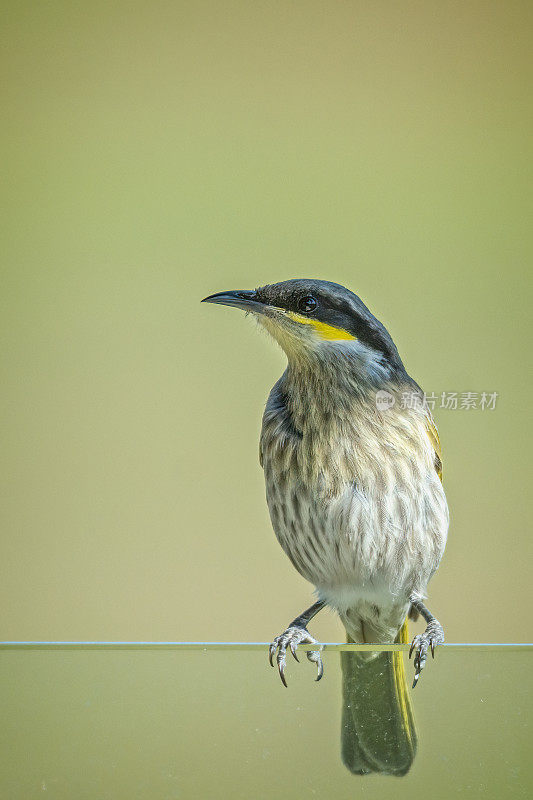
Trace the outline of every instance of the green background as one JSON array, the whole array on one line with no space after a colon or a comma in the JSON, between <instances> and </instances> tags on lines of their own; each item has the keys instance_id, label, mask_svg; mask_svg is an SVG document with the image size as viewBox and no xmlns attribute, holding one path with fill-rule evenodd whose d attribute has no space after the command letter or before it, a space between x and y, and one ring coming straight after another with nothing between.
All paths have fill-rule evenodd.
<instances>
[{"instance_id":1,"label":"green background","mask_svg":"<svg viewBox=\"0 0 533 800\"><path fill-rule=\"evenodd\" d=\"M327 2L93 2L6 2L3 9L1 321L2 333L0 639L268 640L311 601L311 588L293 571L270 530L257 451L262 405L285 363L281 352L236 311L198 304L210 292L298 277L330 278L355 290L390 329L410 373L429 391L498 391L495 411L435 410L444 452L444 477L452 518L446 557L430 587L430 606L445 625L448 641L530 641L531 460L528 424L531 417L531 78L532 4L527 2ZM332 613L314 622L313 632L324 640L342 640L343 632Z\"/></svg>"},{"instance_id":2,"label":"green background","mask_svg":"<svg viewBox=\"0 0 533 800\"><path fill-rule=\"evenodd\" d=\"M1 649L0 666L2 702L0 789L7 800L224 800L279 800L298 797L343 800L406 800L429 796L434 800L513 800L532 797L531 729L533 714L533 697L530 687L532 648L442 647L413 694L418 746L413 764L406 777L352 775L341 762L341 674L339 653L325 649L325 678L317 685L312 679L315 668L306 661L288 664L289 686L287 691L266 662L264 649L250 646L234 648L95 649ZM376 723L368 714L368 728Z\"/></svg>"}]
</instances>

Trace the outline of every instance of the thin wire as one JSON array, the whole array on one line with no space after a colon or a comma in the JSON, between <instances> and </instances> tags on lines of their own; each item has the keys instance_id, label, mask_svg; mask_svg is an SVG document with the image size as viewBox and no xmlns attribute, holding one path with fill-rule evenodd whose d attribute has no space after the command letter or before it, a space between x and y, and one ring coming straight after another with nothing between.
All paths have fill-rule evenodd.
<instances>
[{"instance_id":1,"label":"thin wire","mask_svg":"<svg viewBox=\"0 0 533 800\"><path fill-rule=\"evenodd\" d=\"M8 640L0 642L0 647L118 647L141 647L145 646L156 647L228 647L268 647L270 642L206 641L120 641L95 640ZM525 642L460 642L458 643L445 643L439 647L492 647L496 648L511 647L533 647L533 643ZM360 647L365 649L395 647L404 649L410 645L390 645L379 643L349 645L341 642L326 642L322 644L326 647Z\"/></svg>"}]
</instances>

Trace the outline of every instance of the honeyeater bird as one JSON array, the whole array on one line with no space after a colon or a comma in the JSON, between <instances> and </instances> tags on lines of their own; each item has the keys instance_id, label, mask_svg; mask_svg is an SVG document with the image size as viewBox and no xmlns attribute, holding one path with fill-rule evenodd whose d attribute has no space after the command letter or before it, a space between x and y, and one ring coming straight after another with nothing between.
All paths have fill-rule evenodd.
<instances>
[{"instance_id":1,"label":"honeyeater bird","mask_svg":"<svg viewBox=\"0 0 533 800\"><path fill-rule=\"evenodd\" d=\"M293 279L251 290L226 291L208 296L202 301L237 307L251 313L284 350L289 364L271 391L264 411L260 443L260 459L265 475L267 503L276 537L297 571L315 587L316 602L297 617L270 645L270 662L275 658L284 685L287 650L295 657L298 644L318 644L306 626L325 605L336 611L345 627L348 641L357 644L407 642L407 617L422 616L428 627L412 640L416 685L429 653L445 639L442 626L424 604L428 582L438 566L445 548L449 517L441 479L442 463L438 434L422 390L408 374L389 333L354 292L325 280ZM343 686L343 760L352 771L405 774L414 756L416 737L400 652L368 653L342 652ZM317 667L319 681L324 670L319 650L310 649L306 655ZM369 711L368 697L375 703Z\"/></svg>"}]
</instances>

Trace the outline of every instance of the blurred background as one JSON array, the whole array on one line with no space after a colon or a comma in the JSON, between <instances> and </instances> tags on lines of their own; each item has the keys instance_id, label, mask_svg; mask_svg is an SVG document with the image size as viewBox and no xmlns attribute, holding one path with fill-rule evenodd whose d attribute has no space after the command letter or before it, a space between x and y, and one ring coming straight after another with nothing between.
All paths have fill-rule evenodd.
<instances>
[{"instance_id":1,"label":"blurred background","mask_svg":"<svg viewBox=\"0 0 533 800\"><path fill-rule=\"evenodd\" d=\"M527 641L533 638L529 608L532 564L530 422L533 393L531 378L531 52L533 7L527 2L241 2L20 2L3 7L1 306L2 337L0 639L269 640L312 601L311 588L293 569L271 532L258 457L260 420L268 391L284 368L284 356L239 312L198 304L208 293L297 277L319 277L343 283L359 294L392 333L410 374L429 392L498 392L494 410L434 409L444 450L444 479L452 516L446 558L430 586L430 605L446 628L448 641ZM311 628L323 641L342 640L343 631L332 614L323 614Z\"/></svg>"}]
</instances>

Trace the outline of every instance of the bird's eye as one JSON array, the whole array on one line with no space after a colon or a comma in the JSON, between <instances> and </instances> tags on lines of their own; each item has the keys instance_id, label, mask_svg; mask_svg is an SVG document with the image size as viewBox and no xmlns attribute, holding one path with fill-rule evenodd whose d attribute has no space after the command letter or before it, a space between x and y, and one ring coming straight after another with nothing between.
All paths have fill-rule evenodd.
<instances>
[{"instance_id":1,"label":"bird's eye","mask_svg":"<svg viewBox=\"0 0 533 800\"><path fill-rule=\"evenodd\" d=\"M299 299L297 305L299 311L303 313L309 314L316 310L318 303L316 299L312 295L308 295Z\"/></svg>"}]
</instances>

